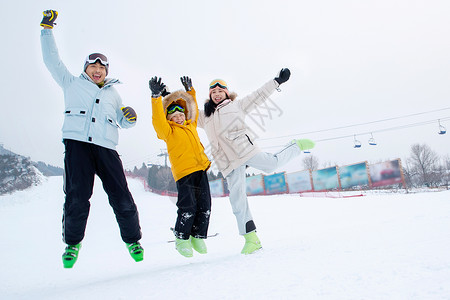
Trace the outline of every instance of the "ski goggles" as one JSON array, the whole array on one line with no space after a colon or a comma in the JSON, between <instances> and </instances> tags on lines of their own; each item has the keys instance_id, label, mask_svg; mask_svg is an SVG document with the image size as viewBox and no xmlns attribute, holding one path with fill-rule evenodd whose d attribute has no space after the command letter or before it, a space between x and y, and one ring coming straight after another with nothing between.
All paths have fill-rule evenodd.
<instances>
[{"instance_id":1,"label":"ski goggles","mask_svg":"<svg viewBox=\"0 0 450 300\"><path fill-rule=\"evenodd\" d=\"M177 104L178 105L173 105L169 106L167 110L167 114L172 114L177 111L183 113L185 112L185 108L184 108L181 106Z\"/></svg>"},{"instance_id":2,"label":"ski goggles","mask_svg":"<svg viewBox=\"0 0 450 300\"><path fill-rule=\"evenodd\" d=\"M209 87L211 88L209 89L212 89L216 87L219 87L223 89L227 89L227 85L225 81L220 79L216 79L211 82Z\"/></svg>"},{"instance_id":3,"label":"ski goggles","mask_svg":"<svg viewBox=\"0 0 450 300\"><path fill-rule=\"evenodd\" d=\"M100 61L101 64L105 66L108 66L109 64L108 60L106 56L100 53L92 53L86 57L85 62L87 64L93 64L97 62L98 61Z\"/></svg>"}]
</instances>

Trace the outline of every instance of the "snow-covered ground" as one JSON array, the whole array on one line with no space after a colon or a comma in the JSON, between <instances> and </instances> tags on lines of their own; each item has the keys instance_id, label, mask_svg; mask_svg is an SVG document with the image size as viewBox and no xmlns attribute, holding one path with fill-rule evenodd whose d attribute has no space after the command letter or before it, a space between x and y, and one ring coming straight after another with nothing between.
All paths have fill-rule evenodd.
<instances>
[{"instance_id":1,"label":"snow-covered ground","mask_svg":"<svg viewBox=\"0 0 450 300\"><path fill-rule=\"evenodd\" d=\"M244 239L238 235L236 224L227 198L214 198L209 233L220 232L219 236L207 240L209 254L198 254L190 259L180 256L168 240L173 238L169 229L175 221L176 207L168 198L145 192L139 180L129 179L129 185L139 209L143 236L142 243L145 250L144 262L137 263L132 260L120 238L117 224L99 180L96 182L86 234L78 261L73 269L64 269L61 260L64 245L61 239L61 219L63 200L62 177L53 177L37 187L0 198L0 299L241 299L450 299L450 192L370 195L352 198L312 198L287 195L251 197L250 203L264 250L246 257L240 254Z\"/></svg>"}]
</instances>

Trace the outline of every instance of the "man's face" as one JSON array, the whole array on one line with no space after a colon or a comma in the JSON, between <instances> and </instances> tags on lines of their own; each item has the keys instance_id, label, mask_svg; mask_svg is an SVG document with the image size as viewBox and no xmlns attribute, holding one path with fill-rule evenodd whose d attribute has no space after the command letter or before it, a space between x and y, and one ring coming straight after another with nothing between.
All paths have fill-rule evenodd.
<instances>
[{"instance_id":1,"label":"man's face","mask_svg":"<svg viewBox=\"0 0 450 300\"><path fill-rule=\"evenodd\" d=\"M105 80L106 74L106 67L101 64L101 63L97 61L93 64L89 64L86 69L86 71L85 71L90 78L97 84L101 83Z\"/></svg>"}]
</instances>

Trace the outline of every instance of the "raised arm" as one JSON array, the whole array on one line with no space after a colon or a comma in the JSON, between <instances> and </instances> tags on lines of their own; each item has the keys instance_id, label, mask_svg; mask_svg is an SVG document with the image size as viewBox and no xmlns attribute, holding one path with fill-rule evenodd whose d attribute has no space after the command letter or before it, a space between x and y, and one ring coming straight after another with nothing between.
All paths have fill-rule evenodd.
<instances>
[{"instance_id":1,"label":"raised arm","mask_svg":"<svg viewBox=\"0 0 450 300\"><path fill-rule=\"evenodd\" d=\"M40 24L43 28L41 31L41 36L40 36L43 59L46 66L57 83L62 87L63 87L75 77L68 71L68 70L60 58L52 30L55 24L54 22L58 16L58 12L51 10L47 10L43 12L44 16Z\"/></svg>"},{"instance_id":2,"label":"raised arm","mask_svg":"<svg viewBox=\"0 0 450 300\"><path fill-rule=\"evenodd\" d=\"M152 123L155 130L159 139L165 140L169 135L171 131L171 128L167 121L162 103L162 94L166 89L165 84L161 82L161 78L153 77L149 82L149 87L152 92Z\"/></svg>"},{"instance_id":3,"label":"raised arm","mask_svg":"<svg viewBox=\"0 0 450 300\"><path fill-rule=\"evenodd\" d=\"M193 87L191 78L187 76L184 76L180 78L180 79L187 93L191 95L193 97L195 104L196 113L195 114L195 119L193 120L192 121L195 126L197 125L197 122L199 117L199 113L198 104L196 98L196 93L194 88Z\"/></svg>"},{"instance_id":4,"label":"raised arm","mask_svg":"<svg viewBox=\"0 0 450 300\"><path fill-rule=\"evenodd\" d=\"M280 85L288 80L290 76L290 70L287 68L283 68L279 73L274 79L267 82L260 88L255 91L249 95L239 100L238 100L240 104L242 109L247 113L253 110L256 106L260 105L266 101L270 96Z\"/></svg>"}]
</instances>

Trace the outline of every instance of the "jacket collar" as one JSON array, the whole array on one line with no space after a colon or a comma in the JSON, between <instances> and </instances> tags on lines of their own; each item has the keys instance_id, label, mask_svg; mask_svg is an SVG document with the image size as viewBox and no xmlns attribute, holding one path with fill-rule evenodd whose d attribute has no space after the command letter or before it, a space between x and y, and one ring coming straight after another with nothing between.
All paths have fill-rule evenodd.
<instances>
[{"instance_id":1,"label":"jacket collar","mask_svg":"<svg viewBox=\"0 0 450 300\"><path fill-rule=\"evenodd\" d=\"M233 100L227 99L224 100L217 105L216 110L217 110L225 106L231 102Z\"/></svg>"},{"instance_id":2,"label":"jacket collar","mask_svg":"<svg viewBox=\"0 0 450 300\"><path fill-rule=\"evenodd\" d=\"M103 87L111 86L115 84L119 84L123 83L119 80L114 78L105 78L105 83ZM82 74L81 72L80 78L87 80L93 83L93 84L97 84L85 73L87 72L83 72Z\"/></svg>"}]
</instances>

